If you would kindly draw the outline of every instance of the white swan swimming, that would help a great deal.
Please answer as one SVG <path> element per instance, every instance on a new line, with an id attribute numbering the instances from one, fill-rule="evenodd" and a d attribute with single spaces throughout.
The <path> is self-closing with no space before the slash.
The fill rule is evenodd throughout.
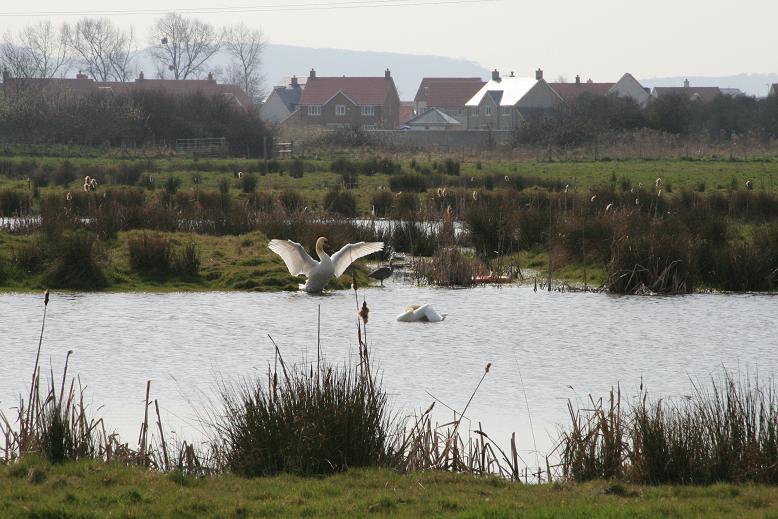
<path id="1" fill-rule="evenodd" d="M 411 305 L 406 308 L 404 313 L 397 316 L 396 320 L 400 322 L 441 322 L 446 318 L 447 314 L 439 314 L 429 303 L 424 305 Z"/>
<path id="2" fill-rule="evenodd" d="M 269 248 L 283 259 L 290 273 L 294 276 L 303 275 L 307 276 L 307 282 L 300 287 L 308 293 L 320 293 L 333 276 L 338 277 L 356 260 L 362 257 L 382 250 L 384 246 L 383 242 L 362 242 L 346 245 L 330 257 L 325 251 L 325 247 L 329 247 L 328 239 L 321 237 L 316 241 L 316 252 L 320 261 L 314 260 L 299 243 L 288 240 L 282 240 L 274 239 L 270 241 Z"/>

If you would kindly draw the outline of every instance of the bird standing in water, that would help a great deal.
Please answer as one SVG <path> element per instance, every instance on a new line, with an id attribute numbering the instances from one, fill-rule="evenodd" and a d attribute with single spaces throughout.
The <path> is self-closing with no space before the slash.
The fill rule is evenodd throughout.
<path id="1" fill-rule="evenodd" d="M 379 280 L 383 288 L 384 284 L 384 280 L 392 276 L 395 267 L 393 263 L 394 259 L 392 256 L 389 261 L 389 265 L 387 266 L 381 267 L 374 270 L 368 274 L 368 277 Z"/>
<path id="2" fill-rule="evenodd" d="M 299 243 L 288 240 L 272 239 L 268 247 L 282 258 L 290 273 L 294 276 L 305 275 L 308 279 L 300 288 L 310 293 L 318 293 L 322 291 L 332 277 L 339 277 L 357 259 L 382 250 L 384 246 L 383 242 L 362 242 L 346 245 L 330 257 L 325 250 L 329 245 L 327 238 L 321 236 L 316 243 L 316 251 L 319 261 L 314 260 Z"/>

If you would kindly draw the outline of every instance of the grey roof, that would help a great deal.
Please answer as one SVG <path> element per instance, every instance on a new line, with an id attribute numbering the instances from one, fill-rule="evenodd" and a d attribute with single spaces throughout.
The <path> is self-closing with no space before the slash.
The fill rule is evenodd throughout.
<path id="1" fill-rule="evenodd" d="M 459 125 L 463 123 L 436 108 L 432 108 L 419 115 L 416 116 L 406 122 L 407 125 L 414 124 L 425 125 Z"/>
<path id="2" fill-rule="evenodd" d="M 493 100 L 497 106 L 501 106 L 500 105 L 503 95 L 503 91 L 495 90 L 491 90 L 486 93 L 493 99 Z"/>
<path id="3" fill-rule="evenodd" d="M 286 86 L 274 87 L 274 91 L 285 105 L 290 112 L 294 110 L 299 103 L 302 92 L 302 88 L 299 86 L 296 87 Z"/>

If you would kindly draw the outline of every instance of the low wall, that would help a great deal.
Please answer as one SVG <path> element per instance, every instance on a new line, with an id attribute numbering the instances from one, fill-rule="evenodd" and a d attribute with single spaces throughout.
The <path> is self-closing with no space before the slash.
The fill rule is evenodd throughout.
<path id="1" fill-rule="evenodd" d="M 407 131 L 391 130 L 374 130 L 365 132 L 378 141 L 381 145 L 389 147 L 407 148 L 430 149 L 445 151 L 460 149 L 487 148 L 498 146 L 506 146 L 511 143 L 513 132 L 504 130 L 498 131 L 476 130 L 411 130 Z"/>

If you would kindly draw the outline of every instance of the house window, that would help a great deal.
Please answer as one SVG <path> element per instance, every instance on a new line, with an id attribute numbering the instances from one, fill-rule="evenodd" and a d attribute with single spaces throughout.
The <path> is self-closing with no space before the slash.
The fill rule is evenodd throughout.
<path id="1" fill-rule="evenodd" d="M 361 115 L 364 116 L 374 116 L 375 114 L 375 106 L 373 105 L 365 105 L 361 106 Z"/>
<path id="2" fill-rule="evenodd" d="M 477 117 L 479 115 L 479 111 L 478 107 L 474 107 L 472 108 L 471 109 L 471 116 Z"/>
<path id="3" fill-rule="evenodd" d="M 309 116 L 320 116 L 321 114 L 321 106 L 319 105 L 309 105 L 307 108 L 307 112 Z"/>
<path id="4" fill-rule="evenodd" d="M 485 116 L 491 116 L 492 112 L 491 107 L 490 105 L 486 105 L 485 108 Z"/>
<path id="5" fill-rule="evenodd" d="M 513 107 L 503 107 L 502 110 L 502 115 L 505 116 L 510 116 L 511 114 L 511 108 Z"/>
<path id="6" fill-rule="evenodd" d="M 335 110 L 336 117 L 337 116 L 345 116 L 346 114 L 346 106 L 344 105 L 336 105 Z"/>

